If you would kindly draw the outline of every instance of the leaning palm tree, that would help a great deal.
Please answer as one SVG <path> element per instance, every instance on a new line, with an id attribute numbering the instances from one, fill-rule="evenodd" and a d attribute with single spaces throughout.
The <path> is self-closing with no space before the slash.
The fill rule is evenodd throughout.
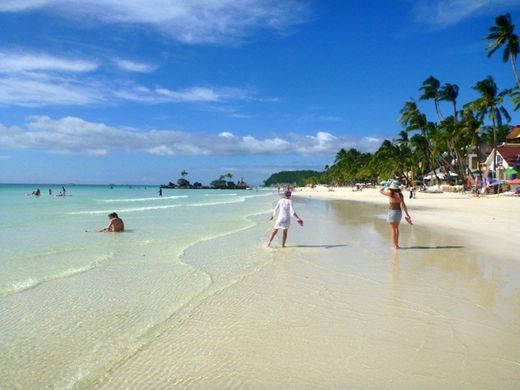
<path id="1" fill-rule="evenodd" d="M 439 121 L 443 120 L 442 119 L 442 115 L 440 109 L 439 101 L 440 99 L 440 95 L 439 91 L 440 83 L 435 77 L 431 76 L 423 82 L 422 87 L 418 90 L 423 91 L 423 95 L 420 96 L 419 100 L 434 100 L 436 113 Z"/>
<path id="2" fill-rule="evenodd" d="M 514 76 L 518 87 L 520 88 L 520 79 L 516 67 L 516 57 L 520 51 L 519 38 L 514 32 L 515 25 L 512 22 L 511 15 L 508 13 L 498 16 L 495 21 L 496 25 L 489 28 L 489 34 L 483 38 L 492 41 L 486 48 L 489 57 L 495 53 L 499 48 L 504 47 L 503 55 L 502 58 L 504 62 L 511 61 Z"/>
<path id="3" fill-rule="evenodd" d="M 452 103 L 453 109 L 453 114 L 455 121 L 456 123 L 457 121 L 457 108 L 456 101 L 458 96 L 459 90 L 459 89 L 458 85 L 454 84 L 446 83 L 440 88 L 439 93 L 439 100 L 448 101 Z"/>
<path id="4" fill-rule="evenodd" d="M 468 108 L 477 112 L 477 117 L 481 122 L 486 116 L 491 121 L 492 125 L 494 150 L 493 157 L 493 161 L 496 177 L 497 165 L 496 167 L 497 161 L 496 157 L 497 151 L 497 128 L 502 126 L 503 119 L 509 122 L 511 118 L 509 114 L 503 105 L 504 96 L 509 92 L 506 90 L 499 92 L 496 84 L 491 76 L 488 76 L 487 78 L 476 83 L 473 89 L 480 93 L 480 97 L 466 105 Z"/>

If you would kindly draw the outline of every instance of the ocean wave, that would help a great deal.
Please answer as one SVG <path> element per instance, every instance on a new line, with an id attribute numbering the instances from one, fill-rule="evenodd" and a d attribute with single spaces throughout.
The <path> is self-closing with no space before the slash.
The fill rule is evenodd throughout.
<path id="1" fill-rule="evenodd" d="M 113 212 L 139 212 L 153 210 L 173 208 L 182 207 L 203 207 L 221 205 L 237 203 L 243 203 L 246 199 L 256 197 L 267 196 L 263 194 L 261 195 L 244 196 L 236 197 L 231 198 L 233 199 L 219 201 L 194 203 L 180 204 L 157 206 L 153 206 L 132 208 L 121 209 L 117 208 L 109 210 L 102 210 L 80 211 L 67 212 L 66 214 L 71 215 L 82 215 L 103 214 L 107 214 Z"/>
<path id="2" fill-rule="evenodd" d="M 46 282 L 53 281 L 53 280 L 62 279 L 86 272 L 95 268 L 105 261 L 113 257 L 113 253 L 101 256 L 99 258 L 84 266 L 77 267 L 63 270 L 51 275 L 40 278 L 30 277 L 24 280 L 8 284 L 6 288 L 0 290 L 0 296 L 4 296 L 22 292 L 36 287 Z"/>
<path id="3" fill-rule="evenodd" d="M 183 206 L 180 204 L 176 204 L 174 205 L 153 206 L 145 207 L 131 208 L 121 209 L 99 210 L 83 211 L 67 212 L 66 215 L 80 215 L 101 214 L 105 214 L 113 212 L 138 212 L 151 210 L 166 209 L 179 207 Z"/>
<path id="4" fill-rule="evenodd" d="M 221 201 L 211 202 L 195 203 L 187 204 L 184 206 L 189 207 L 200 207 L 211 206 L 229 204 L 237 203 L 241 203 L 245 201 L 245 197 L 239 197 L 241 198 L 231 200 L 229 201 Z"/>
<path id="5" fill-rule="evenodd" d="M 228 193 L 230 194 L 224 193 L 226 194 L 204 194 L 204 196 L 208 197 L 212 196 L 210 197 L 217 196 L 219 197 L 224 196 L 236 196 L 239 194 L 235 193 Z"/>
<path id="6" fill-rule="evenodd" d="M 273 196 L 274 194 L 274 192 L 270 192 L 268 193 L 257 194 L 251 195 L 245 195 L 247 199 L 248 198 L 265 197 L 269 196 Z"/>
<path id="7" fill-rule="evenodd" d="M 185 198 L 189 198 L 188 197 L 187 195 L 179 195 L 177 196 L 153 197 L 145 198 L 134 198 L 112 199 L 101 199 L 97 200 L 98 202 L 107 203 L 129 202 L 143 202 L 147 201 L 166 200 Z"/>

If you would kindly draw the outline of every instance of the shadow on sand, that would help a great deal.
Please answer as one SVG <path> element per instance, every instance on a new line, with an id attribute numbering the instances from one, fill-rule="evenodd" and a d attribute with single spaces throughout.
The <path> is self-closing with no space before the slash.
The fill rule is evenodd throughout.
<path id="1" fill-rule="evenodd" d="M 345 247 L 349 245 L 343 244 L 338 244 L 334 245 L 332 244 L 330 245 L 297 245 L 287 246 L 285 247 L 300 248 L 323 248 L 328 249 L 338 247 Z"/>
<path id="2" fill-rule="evenodd" d="M 402 247 L 398 248 L 401 250 L 420 249 L 429 249 L 427 250 L 436 249 L 460 249 L 465 247 L 463 246 L 411 246 L 409 247 Z"/>

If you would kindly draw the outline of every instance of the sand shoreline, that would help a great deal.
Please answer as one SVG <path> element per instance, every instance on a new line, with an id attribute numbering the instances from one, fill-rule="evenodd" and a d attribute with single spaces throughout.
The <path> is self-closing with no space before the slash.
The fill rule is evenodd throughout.
<path id="1" fill-rule="evenodd" d="M 279 239 L 273 242 L 273 248 L 265 248 L 267 221 L 259 216 L 254 227 L 220 239 L 202 242 L 186 251 L 185 261 L 192 262 L 219 247 L 228 248 L 239 242 L 245 248 L 250 248 L 249 243 L 258 243 L 255 250 L 245 249 L 239 255 L 241 261 L 257 263 L 258 267 L 235 283 L 199 301 L 183 319 L 173 317 L 161 332 L 138 352 L 84 388 L 178 387 L 183 388 L 403 388 L 515 388 L 520 371 L 518 359 L 519 311 L 519 287 L 520 263 L 502 258 L 489 261 L 471 246 L 461 245 L 461 237 L 419 225 L 415 228 L 403 228 L 402 241 L 410 250 L 392 251 L 386 224 L 379 215 L 386 209 L 382 206 L 372 207 L 370 202 L 360 203 L 300 199 L 295 196 L 295 209 L 306 221 L 303 228 L 295 224 L 290 230 L 287 248 L 281 248 Z"/>
<path id="2" fill-rule="evenodd" d="M 497 256 L 513 258 L 518 255 L 518 234 L 520 230 L 520 199 L 513 197 L 501 197 L 494 195 L 483 197 L 475 197 L 470 195 L 457 193 L 429 193 L 417 192 L 416 199 L 408 199 L 408 192 L 405 192 L 406 202 L 415 225 L 420 226 L 430 226 L 435 229 L 451 229 L 474 245 Z M 362 191 L 354 191 L 349 187 L 336 188 L 331 192 L 325 186 L 318 186 L 314 189 L 304 188 L 295 192 L 295 196 L 299 196 L 313 199 L 334 200 L 346 200 L 371 204 L 386 205 L 387 199 L 378 193 L 378 189 L 366 189 Z"/>

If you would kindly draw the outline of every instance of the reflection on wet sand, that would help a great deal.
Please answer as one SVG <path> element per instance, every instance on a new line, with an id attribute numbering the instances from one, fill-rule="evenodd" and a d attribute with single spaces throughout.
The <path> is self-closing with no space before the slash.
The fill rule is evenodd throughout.
<path id="1" fill-rule="evenodd" d="M 506 260 L 502 261 L 490 255 L 474 251 L 471 245 L 454 235 L 448 230 L 431 229 L 427 227 L 403 225 L 401 229 L 401 249 L 393 254 L 382 246 L 378 252 L 385 251 L 390 258 L 392 281 L 396 285 L 401 280 L 411 281 L 415 278 L 432 286 L 432 291 L 441 294 L 456 293 L 486 310 L 494 308 L 499 300 L 514 301 L 515 294 L 520 294 L 520 286 L 517 280 L 511 280 L 512 275 L 518 275 L 519 266 Z M 336 220 L 343 224 L 348 224 L 355 229 L 370 230 L 378 234 L 378 241 L 385 242 L 390 246 L 390 234 L 388 226 L 383 217 L 386 209 L 382 206 L 342 201 L 327 202 Z M 374 247 L 372 239 L 363 244 Z M 511 274 L 511 269 L 517 270 Z"/>
<path id="2" fill-rule="evenodd" d="M 388 227 L 382 216 L 384 209 L 358 203 L 310 201 L 299 203 L 298 209 L 306 220 L 305 228 L 290 229 L 289 247 L 240 253 L 241 261 L 249 262 L 255 256 L 268 257 L 270 261 L 242 279 L 197 304 L 183 320 L 173 319 L 159 336 L 126 361 L 119 364 L 92 388 L 131 388 L 135 382 L 157 387 L 167 379 L 172 387 L 225 388 L 386 388 L 435 389 L 516 388 L 520 374 L 520 283 L 516 275 L 520 275 L 520 264 L 492 258 L 474 251 L 469 243 L 454 235 L 420 226 L 402 228 L 402 245 L 411 249 L 393 252 Z M 201 256 L 214 250 L 214 243 L 207 241 L 187 252 L 185 260 L 194 262 Z M 249 231 L 243 231 L 223 242 L 225 249 L 251 238 Z"/>

